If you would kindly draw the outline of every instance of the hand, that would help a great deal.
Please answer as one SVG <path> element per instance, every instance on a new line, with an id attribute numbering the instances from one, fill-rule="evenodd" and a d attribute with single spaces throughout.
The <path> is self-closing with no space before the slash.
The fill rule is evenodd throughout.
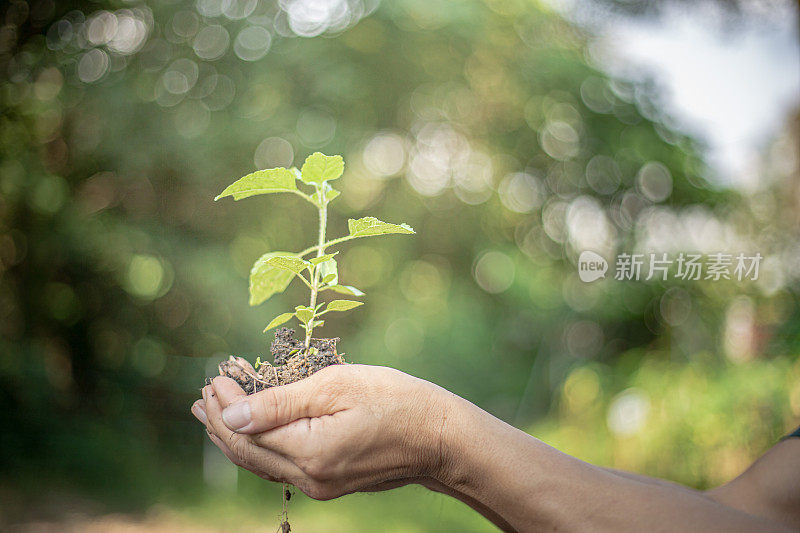
<path id="1" fill-rule="evenodd" d="M 226 377 L 218 377 L 203 389 L 203 399 L 193 404 L 192 411 L 205 426 L 212 440 L 232 462 L 272 481 L 284 481 L 294 485 L 312 498 L 323 500 L 358 491 L 380 490 L 433 479 L 441 466 L 440 439 L 445 420 L 449 393 L 430 383 L 389 368 L 360 365 L 333 365 L 293 384 L 272 388 L 247 396 L 236 382 Z"/>

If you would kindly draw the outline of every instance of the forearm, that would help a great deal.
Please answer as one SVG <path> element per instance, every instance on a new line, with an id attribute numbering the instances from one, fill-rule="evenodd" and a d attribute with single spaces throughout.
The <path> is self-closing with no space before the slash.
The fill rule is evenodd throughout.
<path id="1" fill-rule="evenodd" d="M 447 423 L 442 435 L 443 451 L 441 469 L 436 478 L 466 501 L 471 500 L 488 509 L 515 531 L 563 530 L 638 531 L 644 530 L 753 531 L 782 531 L 781 526 L 720 504 L 700 493 L 680 486 L 637 479 L 595 467 L 557 451 L 538 440 L 506 424 L 462 399 L 454 396 L 449 399 Z"/>
<path id="2" fill-rule="evenodd" d="M 651 477 L 622 470 L 611 468 L 603 468 L 603 470 L 612 474 L 634 481 L 681 490 L 697 494 L 696 490 L 671 481 Z"/>
<path id="3" fill-rule="evenodd" d="M 470 497 L 463 493 L 459 492 L 435 479 L 431 478 L 425 478 L 418 483 L 433 491 L 448 495 L 461 501 L 469 506 L 494 524 L 503 531 L 512 533 L 516 531 L 505 519 L 493 510 L 474 498 Z"/>
<path id="4" fill-rule="evenodd" d="M 708 497 L 725 505 L 753 514 L 770 518 L 788 525 L 796 530 L 800 530 L 800 486 L 797 481 L 800 470 L 800 439 L 792 438 L 779 442 L 742 474 L 730 482 L 705 493 Z"/>

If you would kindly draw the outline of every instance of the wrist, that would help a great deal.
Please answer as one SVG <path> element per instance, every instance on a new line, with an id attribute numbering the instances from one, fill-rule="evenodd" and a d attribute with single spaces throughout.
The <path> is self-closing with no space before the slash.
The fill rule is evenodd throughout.
<path id="1" fill-rule="evenodd" d="M 410 390 L 406 390 L 403 395 L 412 408 L 399 422 L 404 425 L 403 431 L 406 437 L 407 462 L 412 470 L 410 475 L 438 484 L 440 479 L 446 477 L 452 452 L 452 440 L 447 436 L 449 425 L 453 423 L 452 417 L 456 415 L 455 401 L 458 397 L 436 385 L 415 377 L 415 386 Z"/>
<path id="2" fill-rule="evenodd" d="M 447 390 L 424 380 L 418 380 L 415 398 L 412 402 L 417 406 L 415 419 L 420 422 L 407 430 L 413 434 L 415 444 L 410 447 L 414 456 L 410 459 L 421 467 L 413 474 L 428 480 L 432 484 L 440 487 L 455 488 L 462 470 L 469 470 L 462 465 L 465 460 L 465 444 L 470 438 L 466 433 L 469 428 L 470 408 L 476 411 L 481 411 L 472 404 Z"/>
<path id="3" fill-rule="evenodd" d="M 477 407 L 460 397 L 442 388 L 438 405 L 441 414 L 437 421 L 436 427 L 431 428 L 436 432 L 434 437 L 436 461 L 430 471 L 430 476 L 436 483 L 450 490 L 461 491 L 471 483 L 470 477 L 474 471 L 474 467 L 470 466 L 474 456 L 470 451 L 470 446 L 481 440 L 479 416 L 481 412 Z"/>

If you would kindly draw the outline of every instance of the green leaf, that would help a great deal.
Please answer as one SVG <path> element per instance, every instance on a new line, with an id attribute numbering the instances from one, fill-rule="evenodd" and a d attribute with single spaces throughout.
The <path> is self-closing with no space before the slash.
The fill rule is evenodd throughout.
<path id="1" fill-rule="evenodd" d="M 341 192 L 331 187 L 326 193 L 326 198 L 328 202 L 329 202 L 338 197 L 341 193 Z M 327 182 L 326 185 L 328 185 Z"/>
<path id="2" fill-rule="evenodd" d="M 223 190 L 215 199 L 215 201 L 227 196 L 233 196 L 234 200 L 240 200 L 255 195 L 284 192 L 293 192 L 297 191 L 295 174 L 291 170 L 280 167 L 276 168 L 256 171 L 241 178 Z"/>
<path id="3" fill-rule="evenodd" d="M 300 275 L 303 271 L 311 266 L 310 262 L 307 261 L 294 254 L 285 254 L 283 255 L 276 255 L 266 260 L 266 263 L 272 266 L 286 270 L 298 275 Z"/>
<path id="4" fill-rule="evenodd" d="M 305 306 L 297 306 L 294 314 L 303 324 L 307 324 L 314 316 L 314 310 L 309 307 Z"/>
<path id="5" fill-rule="evenodd" d="M 336 260 L 331 258 L 319 264 L 318 269 L 323 282 L 327 284 L 334 284 L 338 283 L 338 268 Z"/>
<path id="6" fill-rule="evenodd" d="M 348 300 L 334 300 L 329 302 L 327 307 L 325 311 L 346 311 L 362 305 L 363 305 L 363 302 Z"/>
<path id="7" fill-rule="evenodd" d="M 332 285 L 325 288 L 332 290 L 337 293 L 350 295 L 358 297 L 364 296 L 365 293 L 353 286 L 341 285 Z"/>
<path id="8" fill-rule="evenodd" d="M 325 190 L 325 204 L 326 204 L 333 200 L 341 194 L 339 191 L 330 186 L 330 183 L 324 182 L 321 188 L 317 188 L 319 189 L 311 195 L 312 202 L 317 205 L 321 205 L 321 190 Z"/>
<path id="9" fill-rule="evenodd" d="M 374 217 L 364 217 L 359 219 L 348 219 L 348 228 L 351 237 L 362 237 L 387 234 L 415 234 L 414 230 L 406 224 L 394 224 L 381 221 Z"/>
<path id="10" fill-rule="evenodd" d="M 338 254 L 338 251 L 336 252 L 322 255 L 322 256 L 312 258 L 308 261 L 313 265 L 318 265 L 318 264 L 331 259 L 337 254 Z"/>
<path id="11" fill-rule="evenodd" d="M 291 319 L 294 315 L 294 313 L 287 312 L 279 315 L 272 319 L 272 321 L 268 324 L 264 330 L 264 332 L 281 325 Z"/>
<path id="12" fill-rule="evenodd" d="M 315 152 L 306 159 L 301 169 L 301 180 L 306 183 L 320 186 L 327 181 L 337 179 L 343 174 L 344 166 L 343 158 L 339 155 L 332 156 L 328 156 L 319 152 Z"/>
<path id="13" fill-rule="evenodd" d="M 324 320 L 314 320 L 312 324 L 312 328 L 320 327 L 320 326 L 324 325 Z"/>
<path id="14" fill-rule="evenodd" d="M 261 304 L 273 295 L 284 291 L 290 283 L 293 277 L 293 272 L 287 270 L 270 263 L 271 259 L 281 256 L 290 256 L 290 252 L 268 252 L 261 256 L 254 264 L 251 270 L 249 281 L 250 305 L 255 306 Z"/>

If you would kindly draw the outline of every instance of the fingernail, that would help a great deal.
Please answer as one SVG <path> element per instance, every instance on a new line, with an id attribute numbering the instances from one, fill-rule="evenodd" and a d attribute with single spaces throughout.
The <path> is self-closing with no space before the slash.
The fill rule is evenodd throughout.
<path id="1" fill-rule="evenodd" d="M 226 426 L 233 431 L 238 431 L 251 423 L 251 412 L 249 402 L 245 401 L 239 401 L 232 404 L 222 411 L 222 417 Z"/>
<path id="2" fill-rule="evenodd" d="M 205 425 L 207 422 L 207 416 L 204 410 L 200 407 L 197 402 L 191 406 L 191 411 L 198 420 Z"/>

